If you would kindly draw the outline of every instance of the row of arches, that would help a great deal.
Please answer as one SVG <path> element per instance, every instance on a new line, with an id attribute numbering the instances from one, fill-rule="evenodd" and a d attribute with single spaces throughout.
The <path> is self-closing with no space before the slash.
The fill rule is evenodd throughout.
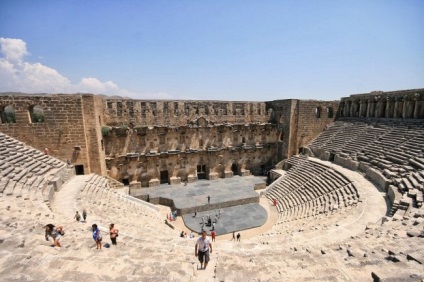
<path id="1" fill-rule="evenodd" d="M 418 94 L 412 96 L 386 97 L 381 97 L 379 96 L 370 98 L 358 99 L 347 99 L 341 102 L 340 107 L 340 116 L 345 117 L 390 118 L 424 118 L 424 100 L 420 99 Z"/>
<path id="2" fill-rule="evenodd" d="M 0 120 L 2 124 L 12 123 L 16 123 L 16 113 L 14 108 L 11 104 L 6 106 L 0 107 Z M 44 111 L 42 107 L 39 105 L 35 105 L 33 106 L 29 106 L 28 109 L 28 114 L 29 122 L 32 123 L 41 123 L 45 121 Z"/>

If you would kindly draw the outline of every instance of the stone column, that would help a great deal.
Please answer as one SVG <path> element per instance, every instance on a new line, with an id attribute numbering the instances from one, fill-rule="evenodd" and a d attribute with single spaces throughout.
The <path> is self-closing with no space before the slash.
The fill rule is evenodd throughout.
<path id="1" fill-rule="evenodd" d="M 346 101 L 345 106 L 344 116 L 347 117 L 351 116 L 350 115 L 350 107 L 351 101 Z"/>
<path id="2" fill-rule="evenodd" d="M 364 101 L 362 100 L 360 100 L 359 103 L 359 117 L 362 118 L 363 116 Z"/>
<path id="3" fill-rule="evenodd" d="M 393 98 L 389 97 L 388 96 L 386 100 L 385 115 L 383 115 L 387 118 L 392 118 L 393 116 L 394 101 Z"/>
<path id="4" fill-rule="evenodd" d="M 386 102 L 384 97 L 380 97 L 377 103 L 376 116 L 376 117 L 381 118 L 383 118 L 385 115 Z"/>
<path id="5" fill-rule="evenodd" d="M 354 117 L 359 117 L 359 100 L 355 100 L 353 106 L 353 108 L 352 112 Z"/>
<path id="6" fill-rule="evenodd" d="M 368 102 L 368 112 L 367 117 L 374 117 L 375 115 L 375 103 L 374 99 L 370 99 Z"/>
<path id="7" fill-rule="evenodd" d="M 394 113 L 393 117 L 396 118 L 400 118 L 402 113 L 401 109 L 402 109 L 403 106 L 402 97 L 396 97 L 394 98 L 395 100 Z"/>
<path id="8" fill-rule="evenodd" d="M 344 102 L 343 103 L 341 109 L 341 116 L 345 117 L 346 115 L 346 109 L 347 105 L 346 104 L 348 103 Z"/>
<path id="9" fill-rule="evenodd" d="M 419 98 L 419 94 L 414 94 L 414 98 L 413 98 L 415 105 L 414 104 L 413 118 L 416 119 L 419 117 L 419 110 L 420 102 L 418 98 Z"/>
<path id="10" fill-rule="evenodd" d="M 402 116 L 402 118 L 407 118 L 407 107 L 408 103 L 407 98 L 405 95 L 403 98 Z"/>

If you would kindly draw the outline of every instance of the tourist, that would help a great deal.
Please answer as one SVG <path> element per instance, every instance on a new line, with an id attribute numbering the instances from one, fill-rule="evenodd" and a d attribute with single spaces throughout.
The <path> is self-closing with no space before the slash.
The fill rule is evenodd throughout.
<path id="1" fill-rule="evenodd" d="M 76 213 L 74 217 L 78 223 L 80 221 L 81 217 L 78 211 L 76 211 Z"/>
<path id="2" fill-rule="evenodd" d="M 212 228 L 212 230 L 215 230 L 215 227 L 216 223 L 213 223 Z"/>
<path id="3" fill-rule="evenodd" d="M 61 247 L 60 241 L 61 237 L 65 234 L 62 226 L 56 227 L 52 224 L 47 224 L 45 227 L 45 237 L 46 241 L 49 241 L 49 237 L 52 237 L 54 241 L 54 242 L 53 246 L 57 247 Z"/>
<path id="4" fill-rule="evenodd" d="M 215 230 L 212 230 L 211 233 L 211 237 L 213 242 L 215 242 L 216 233 Z"/>
<path id="5" fill-rule="evenodd" d="M 240 242 L 240 241 L 241 236 L 239 232 L 237 235 L 237 241 Z"/>
<path id="6" fill-rule="evenodd" d="M 87 213 L 86 209 L 84 209 L 82 214 L 83 216 L 84 223 L 85 221 L 86 223 Z"/>
<path id="7" fill-rule="evenodd" d="M 44 149 L 44 154 L 47 155 L 49 155 L 49 149 L 47 148 Z"/>
<path id="8" fill-rule="evenodd" d="M 191 230 L 189 237 L 190 235 L 190 238 L 194 238 L 194 234 Z"/>
<path id="9" fill-rule="evenodd" d="M 219 218 L 218 218 L 217 214 L 214 219 L 214 223 L 215 221 L 217 223 Z"/>
<path id="10" fill-rule="evenodd" d="M 114 227 L 114 223 L 111 223 L 109 227 L 110 231 L 110 237 L 112 244 L 113 245 L 117 245 L 117 239 L 119 231 Z"/>
<path id="11" fill-rule="evenodd" d="M 235 232 L 233 230 L 231 242 L 232 241 L 234 240 L 235 242 Z"/>
<path id="12" fill-rule="evenodd" d="M 194 216 L 192 217 L 196 217 L 197 215 L 197 210 L 194 211 Z"/>
<path id="13" fill-rule="evenodd" d="M 204 224 L 205 220 L 203 216 L 202 215 L 201 221 L 202 219 L 201 224 Z"/>
<path id="14" fill-rule="evenodd" d="M 207 196 L 208 202 L 209 205 L 210 203 L 210 197 L 211 199 L 210 195 Z"/>
<path id="15" fill-rule="evenodd" d="M 183 230 L 180 234 L 180 237 L 183 238 L 184 238 L 184 232 Z"/>
<path id="16" fill-rule="evenodd" d="M 212 245 L 210 241 L 207 237 L 206 235 L 206 231 L 202 231 L 202 236 L 197 239 L 195 246 L 195 256 L 198 257 L 199 261 L 201 265 L 200 269 L 206 269 L 208 263 L 210 259 L 209 253 L 212 253 Z"/>
<path id="17" fill-rule="evenodd" d="M 93 224 L 92 227 L 93 234 L 92 235 L 93 240 L 96 242 L 96 249 L 102 249 L 102 243 L 101 245 L 102 239 L 101 232 L 98 227 L 97 224 Z"/>

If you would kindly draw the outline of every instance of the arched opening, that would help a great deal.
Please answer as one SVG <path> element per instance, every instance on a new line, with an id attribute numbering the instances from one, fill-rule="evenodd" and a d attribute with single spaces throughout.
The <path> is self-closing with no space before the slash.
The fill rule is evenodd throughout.
<path id="1" fill-rule="evenodd" d="M 315 112 L 316 118 L 320 118 L 321 114 L 321 110 L 320 107 L 316 107 L 315 110 Z"/>
<path id="2" fill-rule="evenodd" d="M 333 108 L 332 107 L 328 107 L 327 110 L 327 117 L 329 118 L 333 118 Z"/>
<path id="3" fill-rule="evenodd" d="M 15 109 L 14 109 L 12 105 L 9 105 L 5 107 L 1 114 L 1 117 L 2 123 L 16 123 Z"/>
<path id="4" fill-rule="evenodd" d="M 4 111 L 4 107 L 0 107 L 0 123 L 6 123 L 6 116 Z"/>
<path id="5" fill-rule="evenodd" d="M 29 109 L 29 114 L 31 123 L 41 123 L 45 121 L 43 108 L 39 105 L 34 105 L 36 106 L 31 106 Z"/>
<path id="6" fill-rule="evenodd" d="M 284 132 L 281 132 L 279 135 L 279 141 L 282 142 L 283 142 L 284 138 Z"/>
<path id="7" fill-rule="evenodd" d="M 234 175 L 238 175 L 239 174 L 238 171 L 238 165 L 237 163 L 233 163 L 231 167 L 231 171 L 232 171 Z"/>

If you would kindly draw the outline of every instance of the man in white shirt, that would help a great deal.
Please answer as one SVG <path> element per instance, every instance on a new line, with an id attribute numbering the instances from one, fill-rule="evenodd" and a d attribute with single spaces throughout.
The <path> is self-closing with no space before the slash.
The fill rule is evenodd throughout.
<path id="1" fill-rule="evenodd" d="M 206 231 L 202 231 L 202 236 L 197 239 L 195 247 L 195 256 L 198 257 L 199 261 L 201 264 L 201 269 L 206 269 L 208 263 L 210 258 L 209 253 L 212 253 L 212 245 L 210 241 L 206 236 Z"/>

